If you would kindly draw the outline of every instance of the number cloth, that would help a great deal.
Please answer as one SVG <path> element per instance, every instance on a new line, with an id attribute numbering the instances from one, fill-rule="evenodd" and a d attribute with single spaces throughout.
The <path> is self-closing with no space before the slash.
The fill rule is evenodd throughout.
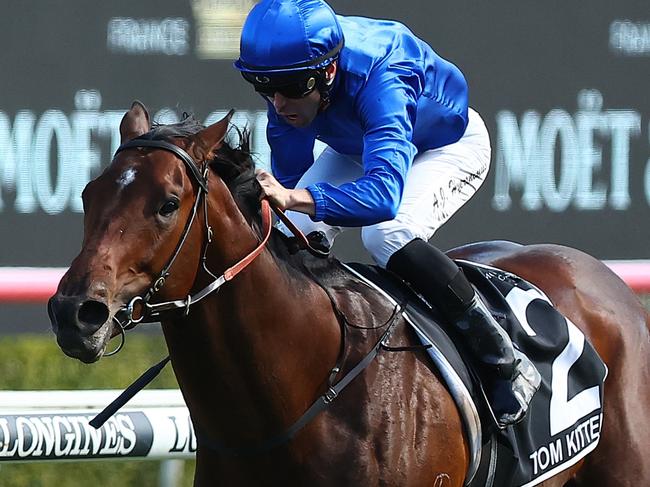
<path id="1" fill-rule="evenodd" d="M 423 344 L 433 346 L 428 350 L 433 362 L 440 369 L 450 367 L 465 384 L 467 391 L 473 391 L 475 403 L 483 418 L 483 443 L 481 467 L 470 487 L 490 485 L 502 487 L 531 487 L 568 468 L 596 448 L 600 439 L 604 381 L 607 375 L 607 367 L 580 330 L 554 308 L 544 293 L 531 284 L 515 275 L 492 267 L 464 261 L 456 261 L 509 335 L 516 347 L 528 356 L 542 375 L 542 384 L 532 401 L 527 415 L 522 422 L 497 432 L 494 438 L 489 437 L 495 430 L 474 383 L 470 380 L 464 364 L 458 360 L 457 337 L 450 335 L 450 327 L 446 326 L 439 313 L 423 308 L 418 298 L 399 285 L 393 276 L 374 267 L 357 264 L 351 265 L 355 272 L 370 280 L 390 294 L 396 302 L 404 302 L 409 299 L 404 315 L 415 329 Z M 454 396 L 463 417 L 464 400 Z M 449 374 L 441 369 L 441 376 L 447 380 Z M 495 466 L 491 469 L 485 467 L 493 461 Z M 454 390 L 453 384 L 447 383 L 450 391 Z M 492 439 L 497 448 L 490 448 Z M 440 354 L 444 355 L 446 362 L 440 360 Z"/>

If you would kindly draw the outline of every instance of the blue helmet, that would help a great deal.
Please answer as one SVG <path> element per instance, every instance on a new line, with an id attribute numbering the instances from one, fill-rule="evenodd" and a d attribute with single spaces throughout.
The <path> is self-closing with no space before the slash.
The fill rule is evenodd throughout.
<path id="1" fill-rule="evenodd" d="M 250 12 L 243 27 L 240 45 L 240 57 L 233 65 L 243 73 L 289 74 L 292 72 L 318 69 L 327 65 L 337 58 L 344 42 L 342 29 L 335 14 L 329 5 L 322 0 L 262 0 Z"/>

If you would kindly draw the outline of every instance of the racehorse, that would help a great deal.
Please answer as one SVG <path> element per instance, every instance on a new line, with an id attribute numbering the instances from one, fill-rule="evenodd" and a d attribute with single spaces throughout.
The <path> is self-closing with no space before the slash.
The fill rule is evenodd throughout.
<path id="1" fill-rule="evenodd" d="M 274 229 L 267 238 L 269 222 L 254 175 L 254 166 L 245 147 L 233 147 L 225 141 L 230 116 L 206 128 L 188 119 L 175 125 L 153 127 L 145 107 L 136 101 L 120 123 L 122 144 L 109 167 L 82 192 L 85 213 L 83 246 L 47 306 L 58 343 L 67 355 L 88 363 L 100 360 L 110 339 L 151 313 L 161 321 L 173 368 L 198 436 L 195 485 L 299 485 L 463 486 L 470 454 L 458 409 L 437 372 L 393 305 L 387 304 L 378 293 L 343 272 L 335 262 L 292 250 L 286 238 Z M 547 486 L 571 485 L 612 487 L 650 485 L 650 463 L 644 460 L 650 436 L 650 423 L 644 411 L 650 402 L 648 314 L 632 291 L 602 263 L 580 251 L 555 245 L 521 245 L 489 241 L 452 250 L 452 257 L 493 265 L 523 277 L 543 290 L 560 310 L 583 331 L 608 366 L 602 432 L 599 446 L 588 457 L 541 484 Z M 331 386 L 331 375 L 343 376 L 385 338 L 391 326 L 390 343 L 406 347 L 402 353 L 381 353 L 338 395 L 286 442 L 281 435 Z"/>

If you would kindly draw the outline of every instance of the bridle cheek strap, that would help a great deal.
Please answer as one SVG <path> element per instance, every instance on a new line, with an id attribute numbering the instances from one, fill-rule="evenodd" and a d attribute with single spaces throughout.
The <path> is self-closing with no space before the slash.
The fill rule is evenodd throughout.
<path id="1" fill-rule="evenodd" d="M 227 269 L 222 276 L 218 278 L 205 288 L 193 296 L 188 296 L 186 300 L 179 300 L 162 303 L 148 304 L 141 296 L 137 296 L 127 305 L 129 323 L 139 323 L 145 318 L 156 316 L 165 311 L 184 308 L 187 315 L 190 305 L 202 299 L 211 293 L 217 290 L 224 284 L 232 279 L 254 261 L 261 253 L 269 240 L 272 229 L 271 209 L 268 201 L 265 199 L 261 201 L 262 225 L 264 235 L 263 239 L 255 249 L 233 266 Z M 95 429 L 99 429 L 106 421 L 122 407 L 138 392 L 148 385 L 160 372 L 169 361 L 169 356 L 152 367 L 124 391 L 112 402 L 89 422 Z M 137 320 L 132 319 L 133 311 L 136 301 L 140 301 L 145 308 L 145 312 L 142 317 Z M 125 325 L 118 321 L 124 338 Z M 120 350 L 124 342 L 122 344 L 115 352 Z"/>
<path id="2" fill-rule="evenodd" d="M 262 240 L 256 248 L 234 265 L 226 270 L 221 276 L 213 281 L 207 286 L 195 294 L 189 296 L 185 299 L 151 304 L 144 302 L 141 304 L 146 308 L 143 314 L 144 322 L 155 322 L 154 318 L 159 317 L 161 313 L 176 309 L 184 309 L 187 315 L 191 305 L 201 300 L 218 289 L 227 282 L 231 280 L 249 265 L 261 254 L 269 239 L 272 230 L 271 211 L 268 200 L 262 200 L 261 205 L 262 226 L 264 235 Z M 133 308 L 131 302 L 126 309 Z M 139 296 L 133 300 L 143 300 Z M 127 315 L 127 319 L 132 318 Z M 143 321 L 141 318 L 138 322 Z"/>

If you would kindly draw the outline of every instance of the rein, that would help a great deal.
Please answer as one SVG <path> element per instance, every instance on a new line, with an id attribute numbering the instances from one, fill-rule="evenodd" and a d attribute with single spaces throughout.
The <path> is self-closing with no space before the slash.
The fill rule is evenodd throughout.
<path id="1" fill-rule="evenodd" d="M 205 162 L 200 168 L 187 152 L 178 146 L 163 140 L 156 140 L 136 138 L 125 143 L 117 149 L 116 154 L 124 150 L 132 148 L 153 148 L 162 149 L 173 153 L 182 160 L 199 186 L 196 198 L 190 216 L 187 221 L 182 235 L 172 255 L 158 277 L 144 295 L 139 295 L 132 298 L 130 302 L 115 313 L 113 320 L 119 328 L 121 336 L 121 342 L 117 349 L 104 355 L 109 357 L 120 351 L 125 341 L 125 332 L 140 323 L 155 323 L 163 312 L 180 309 L 184 309 L 185 315 L 189 313 L 190 306 L 217 290 L 224 284 L 233 278 L 253 261 L 262 251 L 269 239 L 272 227 L 270 205 L 267 200 L 262 200 L 261 205 L 262 221 L 264 237 L 258 246 L 240 261 L 225 271 L 220 277 L 216 277 L 206 266 L 206 259 L 207 247 L 212 239 L 212 229 L 208 223 L 207 212 L 208 173 L 209 169 Z M 194 295 L 188 295 L 185 299 L 149 304 L 150 299 L 162 288 L 170 274 L 170 270 L 185 242 L 197 214 L 199 205 L 203 199 L 204 205 L 205 225 L 207 233 L 207 238 L 204 246 L 202 264 L 205 271 L 215 279 L 210 284 Z M 282 212 L 274 207 L 275 212 Z"/>
<path id="2" fill-rule="evenodd" d="M 184 309 L 187 316 L 190 306 L 217 290 L 247 267 L 262 252 L 268 241 L 272 230 L 271 206 L 267 199 L 261 201 L 262 222 L 264 237 L 256 248 L 234 265 L 225 270 L 221 276 L 217 277 L 207 269 L 206 262 L 207 247 L 212 240 L 212 229 L 208 223 L 207 209 L 208 175 L 209 167 L 205 162 L 200 168 L 190 155 L 180 147 L 163 140 L 135 138 L 119 146 L 115 154 L 130 148 L 156 148 L 172 152 L 183 161 L 199 186 L 191 214 L 185 225 L 184 231 L 172 255 L 154 283 L 145 294 L 133 297 L 130 302 L 115 313 L 113 320 L 120 329 L 121 342 L 116 349 L 103 355 L 108 356 L 117 354 L 123 347 L 125 342 L 125 331 L 131 329 L 140 323 L 153 323 L 163 312 Z M 170 269 L 183 247 L 195 218 L 201 199 L 204 203 L 205 226 L 207 231 L 207 237 L 203 250 L 202 265 L 205 271 L 215 279 L 210 284 L 195 294 L 183 299 L 152 304 L 148 303 L 154 294 L 160 290 L 170 275 Z M 136 394 L 147 386 L 160 372 L 170 360 L 168 356 L 143 374 L 111 403 L 90 421 L 91 426 L 98 429 Z M 273 207 L 276 212 L 283 213 L 280 209 Z M 123 315 L 122 320 L 117 315 Z"/>
<path id="3" fill-rule="evenodd" d="M 204 163 L 200 168 L 185 150 L 166 141 L 146 139 L 134 139 L 119 147 L 116 153 L 131 148 L 154 148 L 166 150 L 175 154 L 185 163 L 199 186 L 191 214 L 185 225 L 184 231 L 172 255 L 154 283 L 145 294 L 136 296 L 112 318 L 120 328 L 121 342 L 116 350 L 104 355 L 108 357 L 120 351 L 125 341 L 125 331 L 139 324 L 152 322 L 164 312 L 181 309 L 187 314 L 191 305 L 198 302 L 231 280 L 259 256 L 268 242 L 272 229 L 271 206 L 267 199 L 261 200 L 263 238 L 256 248 L 218 277 L 208 270 L 206 264 L 207 247 L 213 234 L 207 218 L 208 164 Z M 345 320 L 339 319 L 343 339 L 337 361 L 329 374 L 326 392 L 315 400 L 309 408 L 290 426 L 282 433 L 252 446 L 229 447 L 196 430 L 197 441 L 201 445 L 220 453 L 232 455 L 252 455 L 265 452 L 289 441 L 305 426 L 336 399 L 342 390 L 364 371 L 382 349 L 391 351 L 387 344 L 396 323 L 403 313 L 406 302 L 395 307 L 391 316 L 384 325 L 386 329 L 370 351 L 336 383 L 335 381 L 341 370 L 345 354 Z M 214 279 L 210 284 L 195 294 L 183 299 L 152 304 L 148 303 L 153 295 L 161 289 L 170 274 L 170 269 L 182 249 L 196 216 L 200 201 L 204 201 L 205 224 L 208 236 L 203 249 L 202 266 Z M 88 423 L 98 429 L 136 394 L 147 386 L 162 370 L 170 360 L 169 355 L 143 374 Z M 288 226 L 305 248 L 318 255 L 327 255 L 312 247 L 306 237 L 285 215 L 281 210 L 273 205 L 273 209 L 281 220 Z M 117 318 L 118 313 L 124 315 L 124 319 Z"/>
<path id="4" fill-rule="evenodd" d="M 190 306 L 217 290 L 224 284 L 232 279 L 252 262 L 260 254 L 267 243 L 272 229 L 271 206 L 279 219 L 295 234 L 302 246 L 316 255 L 326 256 L 327 253 L 313 247 L 305 236 L 286 216 L 283 211 L 265 199 L 261 201 L 262 224 L 264 237 L 258 246 L 246 256 L 218 277 L 208 270 L 206 263 L 207 246 L 211 243 L 212 231 L 207 218 L 207 200 L 205 196 L 208 191 L 208 165 L 204 162 L 201 169 L 187 152 L 178 146 L 167 141 L 136 138 L 122 145 L 117 149 L 116 154 L 128 148 L 156 148 L 166 150 L 178 156 L 185 164 L 199 186 L 192 212 L 185 226 L 183 234 L 172 255 L 154 283 L 145 294 L 133 297 L 127 305 L 117 311 L 113 319 L 120 329 L 122 339 L 118 348 L 104 356 L 115 355 L 124 345 L 124 331 L 132 328 L 140 323 L 154 323 L 165 312 L 183 308 L 186 316 L 189 312 Z M 207 231 L 207 239 L 204 246 L 202 264 L 205 271 L 215 279 L 200 291 L 183 299 L 151 304 L 149 302 L 153 295 L 162 288 L 170 274 L 170 269 L 182 249 L 196 216 L 200 200 L 204 201 L 205 226 Z"/>

